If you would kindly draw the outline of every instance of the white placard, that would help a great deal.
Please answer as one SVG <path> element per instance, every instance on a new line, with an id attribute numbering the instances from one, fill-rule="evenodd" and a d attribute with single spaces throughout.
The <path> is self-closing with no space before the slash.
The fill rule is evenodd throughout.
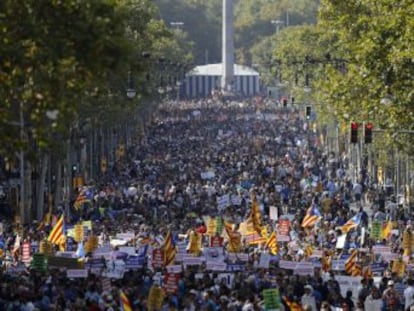
<path id="1" fill-rule="evenodd" d="M 118 233 L 116 234 L 116 238 L 122 240 L 129 241 L 135 238 L 135 232 L 130 231 L 128 232 L 122 233 Z"/>
<path id="2" fill-rule="evenodd" d="M 225 282 L 226 285 L 230 288 L 232 288 L 233 285 L 234 275 L 233 273 L 219 273 L 217 277 L 221 282 Z"/>
<path id="3" fill-rule="evenodd" d="M 339 275 L 336 275 L 335 278 L 338 282 L 340 286 L 341 293 L 343 297 L 346 297 L 346 291 L 351 290 L 353 294 L 353 297 L 358 297 L 358 291 L 360 287 L 362 277 L 358 276 L 358 277 Z"/>
<path id="4" fill-rule="evenodd" d="M 88 270 L 86 269 L 67 269 L 67 277 L 70 278 L 87 278 L 88 276 Z"/>
<path id="5" fill-rule="evenodd" d="M 269 211 L 269 218 L 272 220 L 278 220 L 278 208 L 275 206 L 270 206 Z"/>
<path id="6" fill-rule="evenodd" d="M 257 266 L 259 268 L 261 268 L 268 269 L 269 267 L 272 256 L 270 254 L 262 253 L 261 252 L 260 259 L 260 260 Z"/>
<path id="7" fill-rule="evenodd" d="M 226 271 L 227 269 L 227 264 L 224 262 L 213 261 L 209 261 L 207 262 L 206 263 L 206 270 L 211 271 Z"/>
<path id="8" fill-rule="evenodd" d="M 340 236 L 337 239 L 336 248 L 339 249 L 343 249 L 345 245 L 347 234 L 344 234 Z"/>

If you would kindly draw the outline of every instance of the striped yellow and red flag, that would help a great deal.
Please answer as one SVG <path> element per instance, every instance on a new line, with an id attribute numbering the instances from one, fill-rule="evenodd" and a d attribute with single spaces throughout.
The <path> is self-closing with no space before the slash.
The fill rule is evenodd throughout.
<path id="1" fill-rule="evenodd" d="M 289 298 L 285 296 L 284 299 L 284 300 L 286 304 L 290 310 L 291 311 L 301 311 L 303 310 L 301 305 L 298 303 L 294 301 L 289 299 Z"/>
<path id="2" fill-rule="evenodd" d="M 278 252 L 277 236 L 275 231 L 273 231 L 266 241 L 265 248 L 269 249 L 269 251 L 272 255 L 276 255 Z"/>
<path id="3" fill-rule="evenodd" d="M 55 244 L 59 244 L 61 240 L 64 235 L 64 215 L 62 214 L 61 216 L 54 226 L 49 234 L 48 238 L 47 240 L 52 243 Z"/>
<path id="4" fill-rule="evenodd" d="M 362 265 L 359 263 L 355 263 L 352 270 L 351 275 L 352 276 L 361 276 L 362 274 Z"/>
<path id="5" fill-rule="evenodd" d="M 176 247 L 172 238 L 172 234 L 170 230 L 167 233 L 164 244 L 164 265 L 166 266 L 170 265 L 174 263 L 175 257 L 177 252 Z"/>
<path id="6" fill-rule="evenodd" d="M 120 291 L 120 309 L 123 311 L 132 311 L 132 306 L 128 298 L 125 293 L 121 290 Z"/>
<path id="7" fill-rule="evenodd" d="M 354 249 L 356 250 L 353 250 L 349 257 L 346 259 L 345 264 L 345 272 L 350 275 L 352 275 L 353 271 L 357 261 L 358 250 Z"/>

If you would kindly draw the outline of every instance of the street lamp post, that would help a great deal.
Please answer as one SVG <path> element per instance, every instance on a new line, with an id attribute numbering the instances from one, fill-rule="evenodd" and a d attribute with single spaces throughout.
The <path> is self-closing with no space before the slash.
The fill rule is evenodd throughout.
<path id="1" fill-rule="evenodd" d="M 128 80 L 127 84 L 126 95 L 129 99 L 133 99 L 136 95 L 136 90 L 134 84 L 133 78 L 130 70 L 128 73 Z"/>
<path id="2" fill-rule="evenodd" d="M 25 157 L 23 148 L 21 148 L 19 156 L 20 176 L 20 192 L 19 197 L 20 195 L 19 207 L 20 223 L 22 226 L 25 222 L 25 202 L 26 204 L 25 196 L 26 192 L 25 191 Z M 19 108 L 19 118 L 20 134 L 20 138 L 22 142 L 24 138 L 24 128 L 25 124 L 24 123 L 23 106 L 23 102 L 21 101 L 20 101 Z"/>
<path id="3" fill-rule="evenodd" d="M 271 20 L 271 23 L 275 25 L 276 30 L 276 34 L 279 34 L 280 26 L 280 25 L 284 24 L 284 22 L 280 20 Z"/>
<path id="4" fill-rule="evenodd" d="M 179 29 L 185 24 L 182 22 L 170 22 L 170 24 L 171 26 L 177 28 L 175 29 Z"/>

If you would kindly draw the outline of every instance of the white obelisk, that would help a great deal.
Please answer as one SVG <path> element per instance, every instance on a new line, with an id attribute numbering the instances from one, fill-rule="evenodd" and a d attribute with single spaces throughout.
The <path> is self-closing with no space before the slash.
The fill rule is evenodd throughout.
<path id="1" fill-rule="evenodd" d="M 234 31 L 234 23 L 233 0 L 223 0 L 223 10 L 222 33 L 222 75 L 221 86 L 223 92 L 231 92 L 233 83 L 234 75 L 234 37 L 233 39 Z"/>

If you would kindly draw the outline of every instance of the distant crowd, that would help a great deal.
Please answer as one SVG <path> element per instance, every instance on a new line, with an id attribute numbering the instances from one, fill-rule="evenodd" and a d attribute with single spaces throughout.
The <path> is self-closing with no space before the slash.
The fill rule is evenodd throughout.
<path id="1" fill-rule="evenodd" d="M 79 188 L 69 209 L 56 209 L 41 222 L 26 225 L 21 232 L 10 222 L 2 221 L 0 240 L 1 270 L 0 310 L 13 311 L 85 310 L 89 311 L 142 310 L 167 311 L 177 310 L 248 311 L 257 310 L 354 311 L 371 311 L 414 310 L 413 245 L 410 217 L 393 201 L 392 194 L 363 166 L 357 174 L 345 148 L 329 151 L 324 143 L 323 134 L 316 129 L 312 121 L 306 119 L 300 106 L 282 106 L 277 101 L 257 99 L 236 102 L 214 99 L 163 103 L 145 134 L 129 144 L 126 152 L 102 178 Z M 63 236 L 47 250 L 52 232 Z M 62 229 L 58 228 L 59 219 L 64 219 Z"/>

